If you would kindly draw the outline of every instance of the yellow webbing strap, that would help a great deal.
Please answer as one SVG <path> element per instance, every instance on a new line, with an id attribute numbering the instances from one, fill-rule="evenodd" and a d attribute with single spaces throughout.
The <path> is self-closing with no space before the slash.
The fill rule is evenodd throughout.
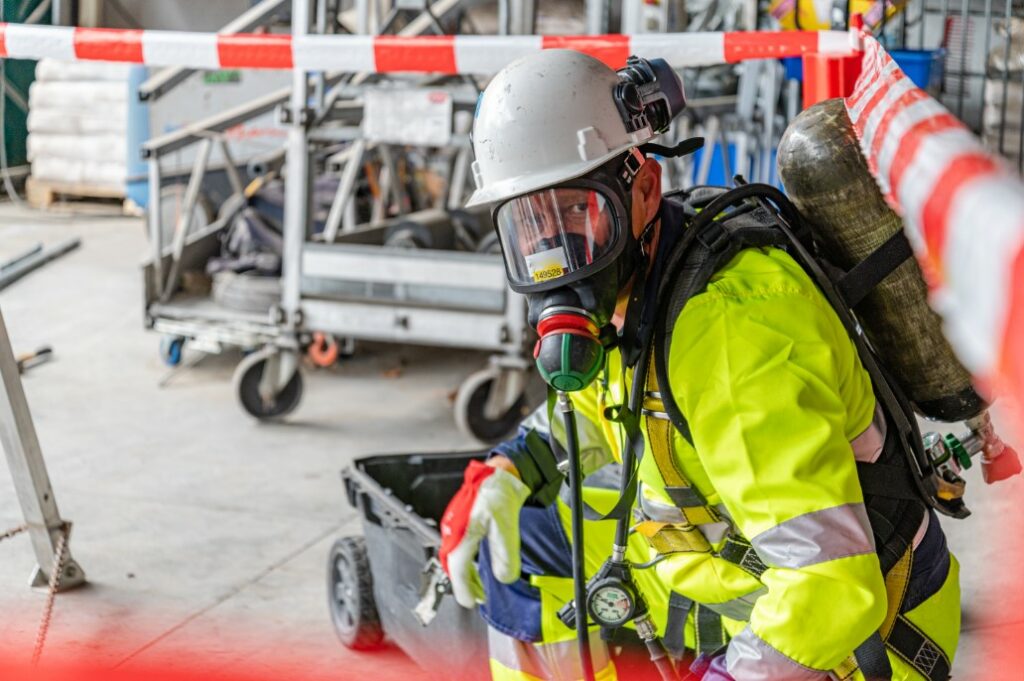
<path id="1" fill-rule="evenodd" d="M 842 662 L 839 666 L 832 670 L 832 674 L 840 681 L 845 681 L 853 676 L 858 671 L 859 667 L 855 657 L 852 654 Z"/>
<path id="2" fill-rule="evenodd" d="M 909 546 L 903 555 L 885 576 L 885 584 L 887 596 L 887 612 L 879 631 L 883 641 L 888 639 L 901 608 L 908 587 L 913 559 L 913 549 Z M 859 669 L 855 656 L 852 654 L 831 672 L 841 681 L 845 681 L 853 676 Z"/>
<path id="3" fill-rule="evenodd" d="M 636 532 L 645 538 L 650 546 L 660 554 L 664 554 L 684 552 L 711 552 L 711 546 L 699 529 L 691 525 L 685 525 L 652 521 L 644 521 L 635 526 Z"/>
<path id="4" fill-rule="evenodd" d="M 680 468 L 675 458 L 672 440 L 673 426 L 670 420 L 648 416 L 645 420 L 653 455 L 663 479 L 667 486 L 676 487 L 689 487 L 690 483 Z M 661 398 L 655 369 L 652 361 L 647 377 L 646 393 L 643 400 L 643 410 L 647 411 L 665 413 L 665 408 Z"/>
<path id="5" fill-rule="evenodd" d="M 669 419 L 647 415 L 644 419 L 653 458 L 667 488 L 692 488 L 691 483 L 682 471 L 676 459 L 673 442 L 674 426 Z M 647 391 L 642 402 L 643 412 L 665 413 L 665 407 L 659 395 L 656 373 L 652 364 L 647 377 Z M 689 524 L 698 525 L 718 522 L 722 518 L 714 507 L 705 505 L 680 507 Z"/>
<path id="6" fill-rule="evenodd" d="M 885 582 L 888 604 L 886 616 L 880 629 L 880 633 L 883 641 L 888 639 L 901 608 L 909 583 L 913 560 L 913 548 L 908 546 L 903 555 L 885 576 Z"/>

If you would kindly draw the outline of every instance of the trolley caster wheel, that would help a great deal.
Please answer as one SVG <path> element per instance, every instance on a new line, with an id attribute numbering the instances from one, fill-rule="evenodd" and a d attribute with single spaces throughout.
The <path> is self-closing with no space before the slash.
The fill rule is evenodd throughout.
<path id="1" fill-rule="evenodd" d="M 456 423 L 463 432 L 486 444 L 492 444 L 500 441 L 512 433 L 525 415 L 527 408 L 525 392 L 520 392 L 510 406 L 500 404 L 501 394 L 505 389 L 502 372 L 487 368 L 472 375 L 463 382 L 458 391 L 454 407 Z M 496 387 L 499 392 L 492 398 L 492 392 Z"/>
<path id="2" fill-rule="evenodd" d="M 494 254 L 501 255 L 501 244 L 497 232 L 491 232 L 487 234 L 478 242 L 475 250 L 479 253 Z"/>
<path id="3" fill-rule="evenodd" d="M 364 537 L 344 537 L 337 540 L 330 549 L 327 565 L 327 576 L 328 604 L 335 631 L 341 641 L 346 647 L 357 650 L 370 650 L 380 647 L 384 639 L 384 633 L 373 594 L 373 582 Z"/>
<path id="4" fill-rule="evenodd" d="M 303 390 L 302 376 L 297 367 L 297 357 L 272 349 L 252 353 L 245 357 L 236 369 L 234 376 L 234 385 L 236 394 L 243 409 L 252 416 L 261 420 L 280 418 L 294 411 L 301 399 Z M 264 376 L 266 370 L 280 371 L 282 363 L 290 364 L 291 375 L 281 388 L 275 388 L 274 376 Z"/>
<path id="5" fill-rule="evenodd" d="M 165 364 L 172 367 L 177 366 L 181 363 L 185 341 L 185 337 L 175 336 L 162 336 L 160 343 L 160 355 Z"/>

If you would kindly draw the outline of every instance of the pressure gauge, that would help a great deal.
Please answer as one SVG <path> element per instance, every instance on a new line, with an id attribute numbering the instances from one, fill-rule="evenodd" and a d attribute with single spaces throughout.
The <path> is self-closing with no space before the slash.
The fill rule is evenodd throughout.
<path id="1" fill-rule="evenodd" d="M 615 627 L 620 626 L 633 619 L 636 606 L 636 596 L 631 587 L 617 578 L 611 577 L 600 581 L 591 587 L 588 597 L 588 610 L 592 619 L 599 625 L 607 627 Z"/>

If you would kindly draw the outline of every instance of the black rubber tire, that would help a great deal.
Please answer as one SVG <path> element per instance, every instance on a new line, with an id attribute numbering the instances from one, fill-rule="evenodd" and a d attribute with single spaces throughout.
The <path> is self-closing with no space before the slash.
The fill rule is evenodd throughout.
<path id="1" fill-rule="evenodd" d="M 364 537 L 344 537 L 336 540 L 330 550 L 327 563 L 327 588 L 328 604 L 334 629 L 340 640 L 346 647 L 356 650 L 371 650 L 381 647 L 384 641 L 384 633 L 373 594 L 373 582 Z"/>
<path id="2" fill-rule="evenodd" d="M 506 412 L 493 419 L 488 418 L 484 413 L 490 392 L 494 384 L 494 380 L 487 380 L 476 385 L 465 401 L 457 400 L 455 408 L 462 411 L 457 416 L 457 422 L 471 435 L 484 444 L 494 444 L 507 438 L 514 431 L 526 414 L 527 410 L 526 394 L 521 394 Z"/>
<path id="3" fill-rule="evenodd" d="M 479 242 L 476 249 L 477 253 L 501 254 L 501 244 L 497 233 L 492 231 L 484 236 Z"/>
<path id="4" fill-rule="evenodd" d="M 429 249 L 433 247 L 433 235 L 427 226 L 411 220 L 406 220 L 390 226 L 386 231 L 383 245 L 386 247 L 410 249 Z"/>
<path id="5" fill-rule="evenodd" d="M 280 278 L 253 274 L 242 274 L 226 271 L 214 274 L 212 278 L 212 299 L 221 306 L 233 310 L 263 314 L 268 314 L 270 309 L 280 304 L 282 292 Z"/>
<path id="6" fill-rule="evenodd" d="M 234 380 L 236 395 L 243 409 L 252 416 L 261 420 L 268 420 L 283 417 L 295 410 L 301 400 L 303 392 L 303 381 L 301 372 L 297 369 L 282 390 L 276 395 L 271 403 L 264 403 L 259 393 L 259 386 L 266 363 L 267 357 L 246 357 L 236 370 L 236 375 Z"/>

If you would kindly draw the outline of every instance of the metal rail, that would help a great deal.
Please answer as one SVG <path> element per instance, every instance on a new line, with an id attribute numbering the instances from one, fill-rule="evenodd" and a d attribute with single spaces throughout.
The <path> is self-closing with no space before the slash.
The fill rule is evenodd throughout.
<path id="1" fill-rule="evenodd" d="M 220 29 L 218 33 L 227 35 L 251 31 L 255 28 L 270 23 L 285 4 L 286 0 L 263 0 Z M 193 69 L 171 67 L 160 71 L 145 81 L 139 88 L 138 95 L 140 100 L 144 101 L 157 99 L 175 87 L 196 71 Z"/>

